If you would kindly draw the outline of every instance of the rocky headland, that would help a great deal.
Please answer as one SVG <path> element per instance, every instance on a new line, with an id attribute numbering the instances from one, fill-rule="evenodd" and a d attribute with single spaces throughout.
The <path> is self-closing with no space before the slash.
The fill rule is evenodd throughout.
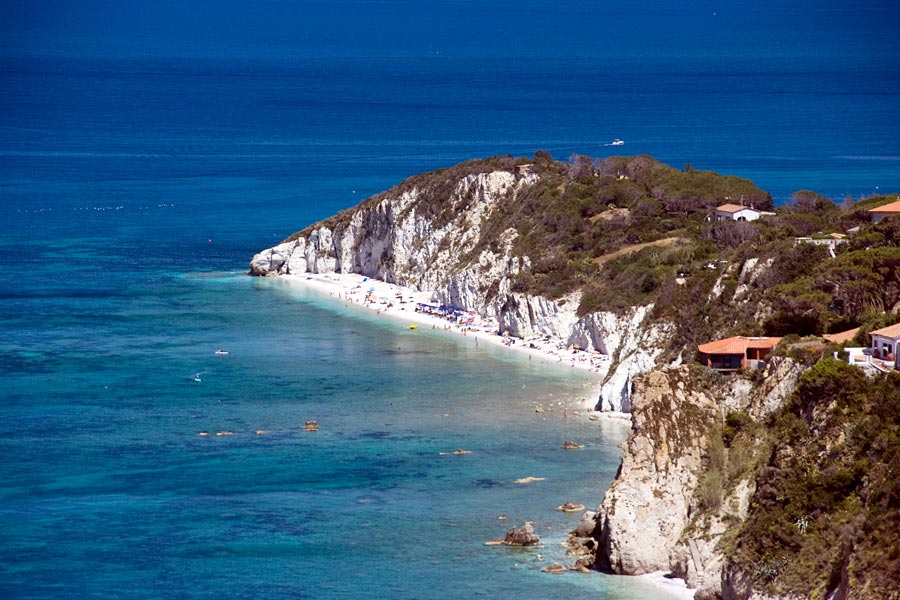
<path id="1" fill-rule="evenodd" d="M 735 201 L 764 210 L 772 209 L 771 198 L 747 181 L 689 169 L 678 171 L 647 157 L 573 158 L 562 164 L 539 152 L 532 161 L 505 157 L 473 162 L 412 178 L 332 218 L 313 225 L 253 257 L 250 272 L 256 276 L 358 274 L 423 292 L 435 302 L 476 312 L 498 324 L 496 335 L 552 338 L 570 350 L 604 356 L 597 410 L 631 412 L 632 432 L 623 446 L 622 466 L 596 512 L 587 511 L 569 539 L 570 570 L 598 570 L 629 575 L 666 571 L 686 580 L 698 599 L 896 598 L 900 574 L 900 384 L 897 373 L 868 372 L 837 359 L 842 349 L 821 335 L 859 324 L 856 343 L 868 344 L 866 332 L 893 322 L 900 297 L 900 225 L 868 222 L 867 209 L 890 201 L 880 196 L 843 208 L 812 192 L 797 192 L 794 204 L 753 223 L 717 220 L 716 204 Z M 784 337 L 763 370 L 724 374 L 696 363 L 699 344 L 730 335 L 768 335 Z M 855 227 L 858 233 L 849 242 L 803 243 L 800 237 L 834 230 L 832 241 Z"/>

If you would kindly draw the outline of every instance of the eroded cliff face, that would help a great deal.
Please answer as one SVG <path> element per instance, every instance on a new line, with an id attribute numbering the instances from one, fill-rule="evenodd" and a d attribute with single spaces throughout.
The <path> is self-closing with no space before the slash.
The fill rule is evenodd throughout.
<path id="1" fill-rule="evenodd" d="M 354 210 L 349 220 L 332 228 L 319 226 L 294 240 L 263 251 L 255 256 L 251 263 L 251 275 L 268 275 L 339 272 L 360 274 L 422 290 L 429 290 L 446 286 L 449 275 L 459 269 L 459 259 L 470 253 L 481 240 L 482 225 L 501 201 L 513 202 L 518 190 L 535 182 L 536 176 L 518 178 L 509 172 L 496 172 L 466 176 L 457 183 L 447 198 L 441 198 L 440 210 L 436 212 L 431 198 L 426 202 L 422 192 L 415 188 L 397 193 L 384 195 L 378 202 L 364 204 Z M 509 274 L 517 272 L 519 264 L 508 264 L 502 269 Z"/>
<path id="2" fill-rule="evenodd" d="M 622 464 L 597 513 L 594 532 L 597 549 L 595 567 L 621 574 L 636 575 L 661 570 L 675 573 L 697 590 L 696 599 L 722 598 L 725 556 L 721 538 L 747 518 L 749 504 L 757 485 L 751 468 L 740 466 L 750 457 L 733 455 L 723 447 L 715 447 L 716 440 L 721 440 L 726 414 L 738 412 L 759 419 L 780 407 L 795 387 L 804 368 L 789 359 L 773 359 L 762 382 L 755 384 L 740 378 L 724 379 L 700 367 L 683 366 L 650 372 L 635 378 L 632 400 L 632 432 L 623 446 Z"/>
<path id="3" fill-rule="evenodd" d="M 713 396 L 705 391 L 692 389 L 689 368 L 682 367 L 666 371 L 653 371 L 637 379 L 632 397 L 632 432 L 623 448 L 623 458 L 619 473 L 607 492 L 599 510 L 600 539 L 597 563 L 600 568 L 621 574 L 638 575 L 660 570 L 670 570 L 669 554 L 680 538 L 688 522 L 692 496 L 707 444 L 707 433 L 711 426 L 721 419 L 721 409 Z"/>
<path id="4" fill-rule="evenodd" d="M 515 276 L 531 268 L 531 258 L 514 254 L 517 232 L 511 228 L 489 237 L 485 230 L 492 214 L 503 204 L 515 203 L 517 195 L 539 180 L 535 173 L 517 176 L 504 170 L 462 177 L 435 209 L 435 199 L 417 188 L 382 195 L 378 200 L 360 205 L 344 220 L 331 227 L 318 224 L 297 238 L 260 252 L 251 260 L 251 274 L 261 276 L 312 273 L 356 273 L 424 291 L 431 291 L 435 300 L 497 318 L 500 330 L 518 336 L 549 334 L 587 351 L 598 351 L 609 356 L 601 374 L 606 378 L 596 407 L 601 410 L 630 412 L 630 386 L 634 376 L 656 367 L 669 331 L 668 326 L 650 323 L 648 306 L 634 308 L 620 316 L 606 311 L 578 317 L 579 292 L 557 300 L 512 291 Z"/>

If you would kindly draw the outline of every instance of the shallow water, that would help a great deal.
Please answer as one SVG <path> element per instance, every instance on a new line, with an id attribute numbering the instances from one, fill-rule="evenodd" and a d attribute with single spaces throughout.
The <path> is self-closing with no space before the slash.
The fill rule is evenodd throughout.
<path id="1" fill-rule="evenodd" d="M 557 544 L 579 518 L 552 510 L 567 500 L 596 505 L 618 464 L 618 448 L 627 430 L 622 424 L 534 412 L 534 403 L 574 403 L 586 397 L 593 380 L 553 365 L 542 365 L 439 332 L 406 329 L 398 322 L 344 308 L 342 304 L 281 282 L 236 275 L 169 277 L 146 293 L 132 292 L 130 304 L 98 322 L 60 314 L 49 327 L 55 335 L 20 349 L 3 363 L 5 390 L 0 438 L 4 454 L 2 498 L 4 589 L 13 596 L 119 595 L 125 591 L 139 597 L 318 593 L 331 597 L 423 597 L 439 586 L 448 598 L 545 589 L 597 590 L 601 597 L 642 597 L 629 587 L 614 594 L 602 575 L 553 577 L 532 570 L 564 557 Z M 530 519 L 548 544 L 540 553 L 482 546 L 482 542 Z M 306 419 L 317 419 L 321 429 L 313 434 L 301 430 Z M 159 310 L 160 300 L 174 297 L 179 310 Z M 569 438 L 586 444 L 575 452 L 560 449 Z M 546 478 L 526 486 L 512 483 L 525 476 Z M 458 447 L 473 451 L 466 456 L 441 455 Z M 215 347 L 228 348 L 229 356 L 215 356 Z"/>

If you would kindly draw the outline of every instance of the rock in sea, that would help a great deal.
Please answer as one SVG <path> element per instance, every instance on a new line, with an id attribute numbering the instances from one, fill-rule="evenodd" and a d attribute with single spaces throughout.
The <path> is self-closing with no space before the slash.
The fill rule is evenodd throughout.
<path id="1" fill-rule="evenodd" d="M 504 539 L 504 544 L 511 546 L 535 546 L 540 543 L 540 539 L 534 532 L 533 522 L 525 522 L 523 526 L 519 529 L 512 527 L 509 529 Z"/>
<path id="2" fill-rule="evenodd" d="M 558 563 L 553 563 L 545 568 L 544 567 L 543 572 L 555 574 L 560 574 L 566 571 L 566 568 L 562 564 Z"/>
<path id="3" fill-rule="evenodd" d="M 578 512 L 584 510 L 585 506 L 582 504 L 570 502 L 567 502 L 562 505 L 555 507 L 555 510 L 566 512 Z"/>

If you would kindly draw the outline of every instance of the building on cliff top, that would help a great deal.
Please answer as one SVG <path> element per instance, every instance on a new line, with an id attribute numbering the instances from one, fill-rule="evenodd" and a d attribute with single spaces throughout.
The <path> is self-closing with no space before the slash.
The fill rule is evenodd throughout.
<path id="1" fill-rule="evenodd" d="M 517 178 L 523 177 L 532 173 L 534 165 L 532 164 L 523 164 L 515 166 L 515 174 Z"/>
<path id="2" fill-rule="evenodd" d="M 753 369 L 764 368 L 766 360 L 781 339 L 780 337 L 757 337 L 736 336 L 699 345 L 700 361 L 707 367 L 721 371 L 734 371 L 740 369 Z"/>
<path id="3" fill-rule="evenodd" d="M 773 215 L 776 213 L 757 210 L 751 207 L 728 203 L 716 207 L 714 215 L 714 221 L 721 221 L 733 220 L 738 221 L 753 221 L 758 219 L 763 216 Z"/>
<path id="4" fill-rule="evenodd" d="M 852 340 L 857 334 L 860 328 L 858 327 L 841 332 L 830 334 L 826 334 L 821 337 L 832 343 L 841 344 Z"/>
<path id="5" fill-rule="evenodd" d="M 877 207 L 868 211 L 869 214 L 873 223 L 877 223 L 888 217 L 894 217 L 900 214 L 900 197 L 896 201 Z"/>
<path id="6" fill-rule="evenodd" d="M 873 357 L 893 363 L 895 368 L 900 367 L 900 337 L 900 323 L 869 332 Z"/>

